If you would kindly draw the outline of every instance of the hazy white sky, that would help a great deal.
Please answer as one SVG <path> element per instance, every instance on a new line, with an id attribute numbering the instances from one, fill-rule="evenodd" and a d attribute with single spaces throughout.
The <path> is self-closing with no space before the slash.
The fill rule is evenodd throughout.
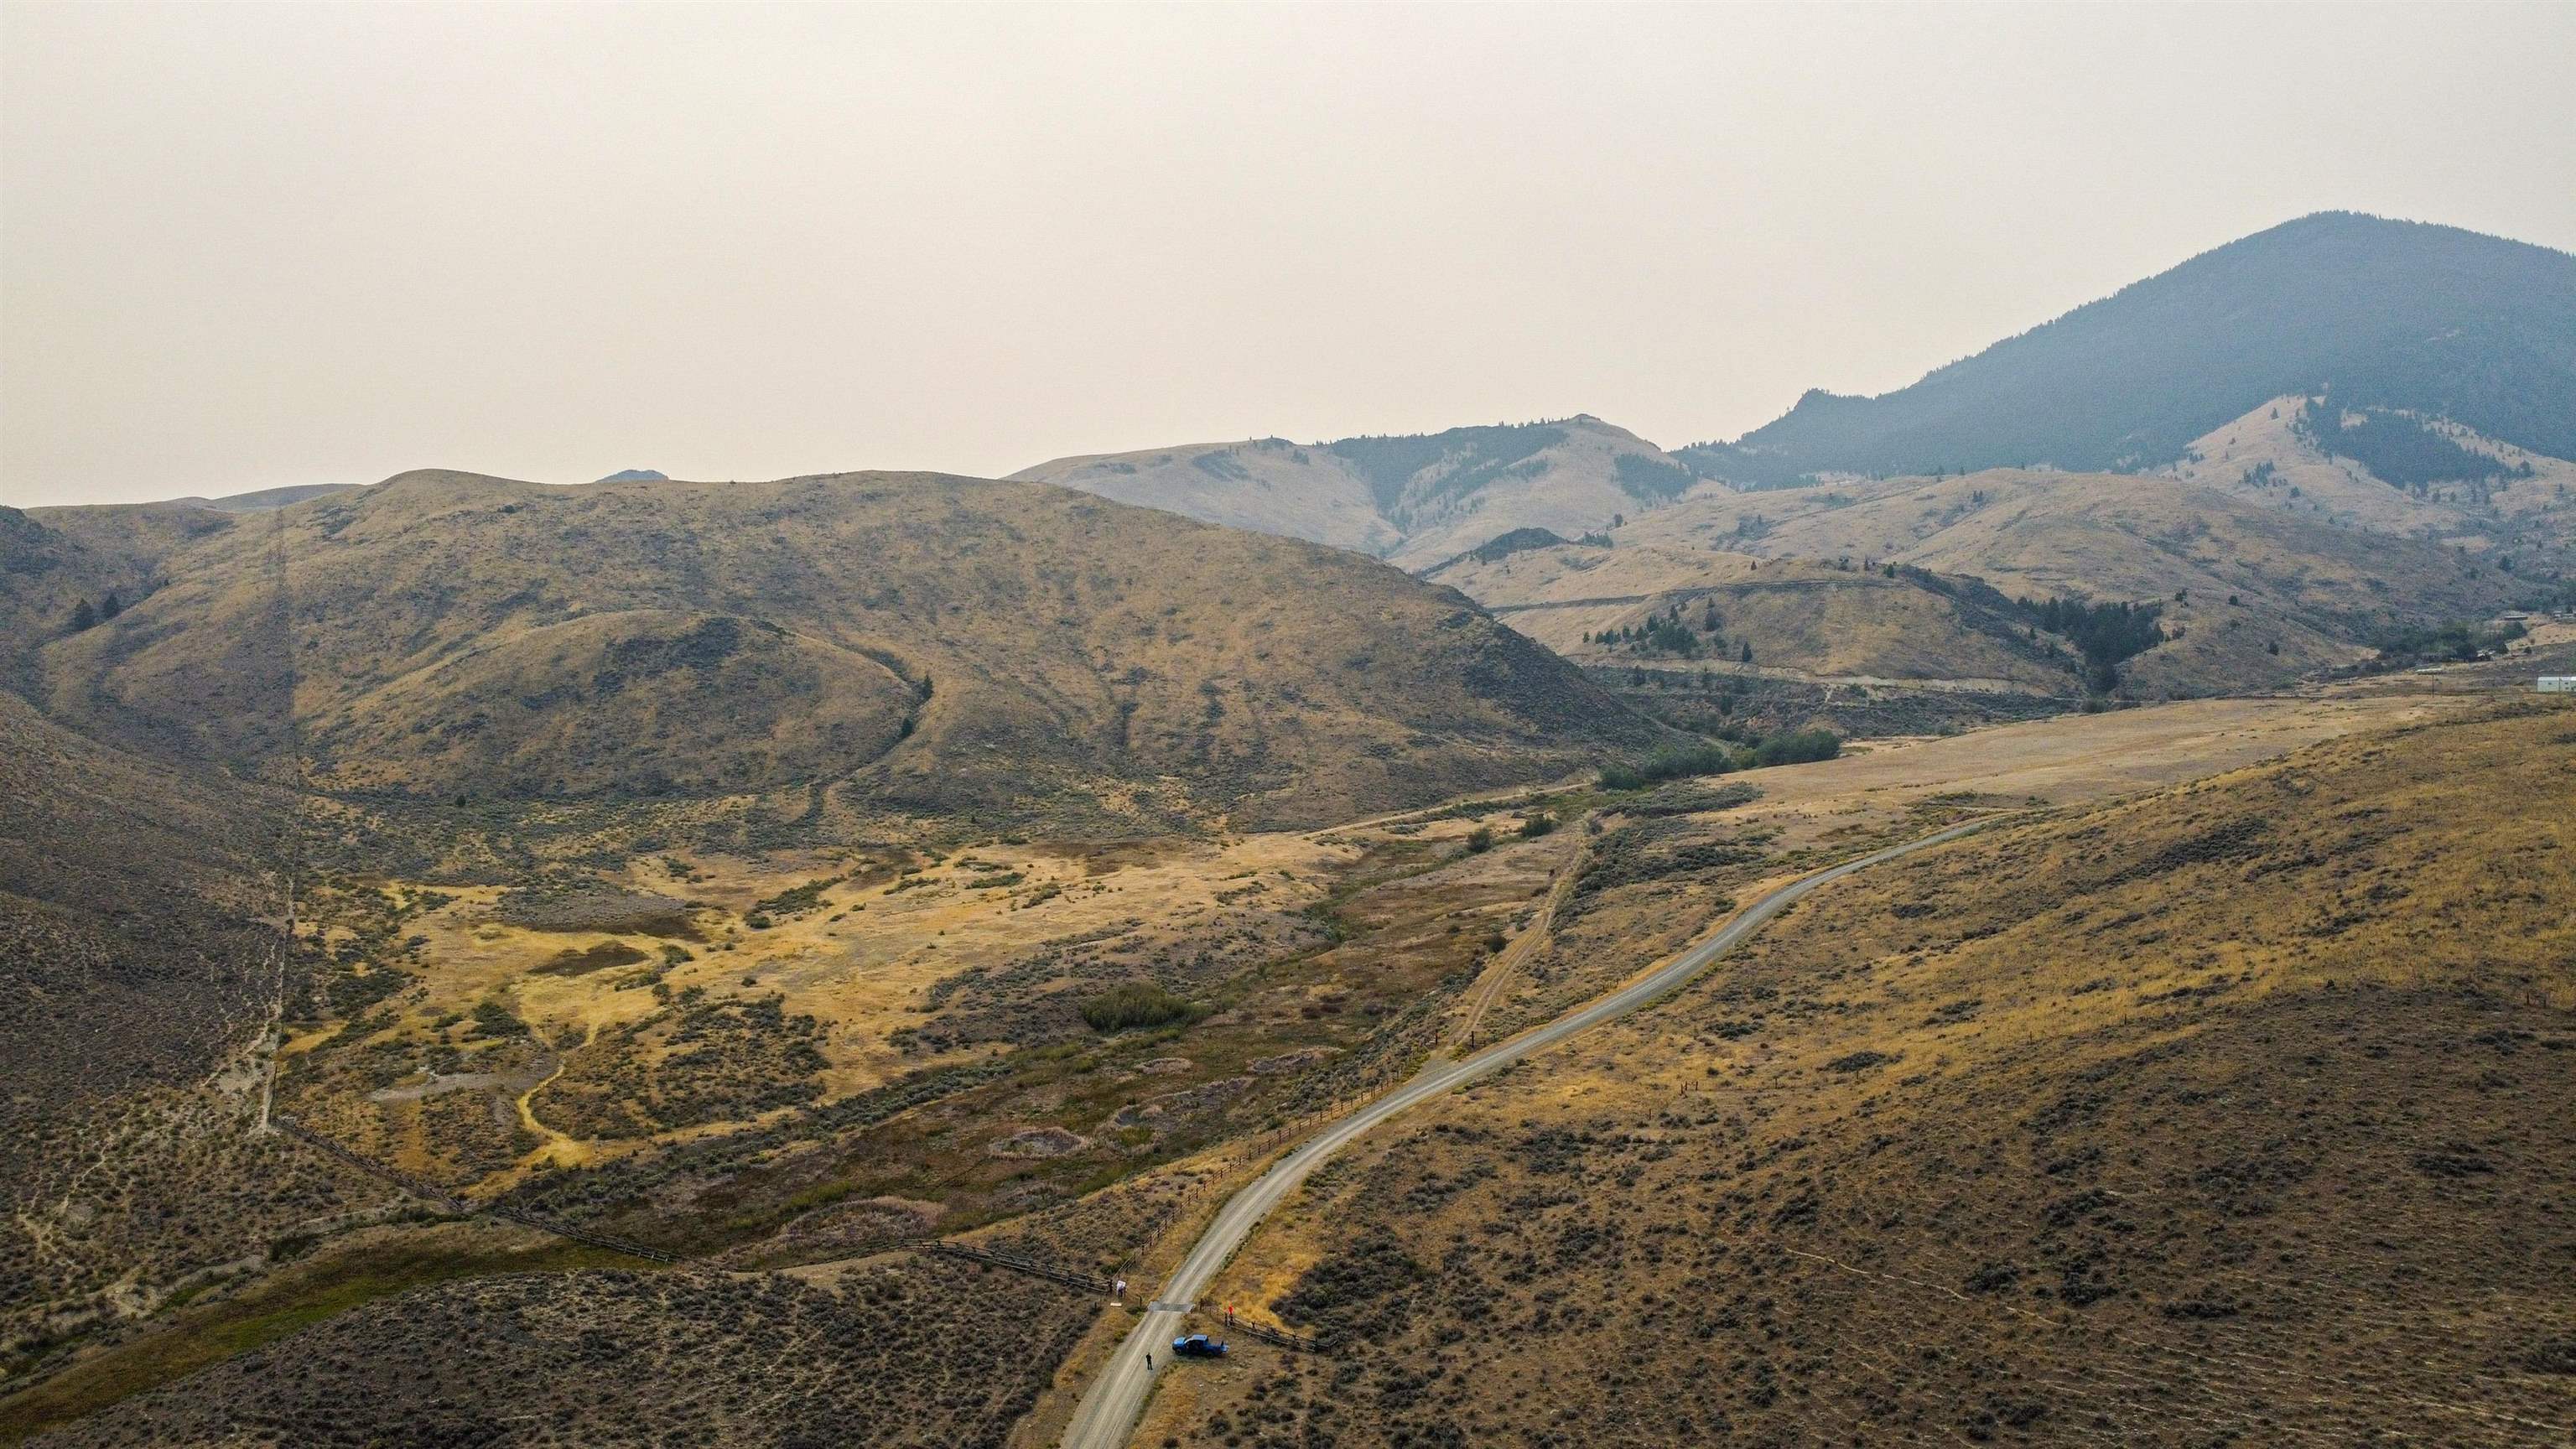
<path id="1" fill-rule="evenodd" d="M 0 502 L 26 506 L 374 479 L 417 465 L 578 482 L 630 465 L 714 479 L 884 466 L 999 474 L 1054 455 L 1270 434 L 1305 439 L 1593 411 L 1669 446 L 1758 426 L 1811 386 L 1874 393 L 2210 246 L 2332 206 L 2429 219 L 2576 250 L 2576 6 L 1250 9 L 10 4 L 0 25 Z"/>

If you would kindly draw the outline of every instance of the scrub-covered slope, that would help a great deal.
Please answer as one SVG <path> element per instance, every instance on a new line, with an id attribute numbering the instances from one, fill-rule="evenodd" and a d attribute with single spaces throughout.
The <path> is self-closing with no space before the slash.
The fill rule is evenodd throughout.
<path id="1" fill-rule="evenodd" d="M 1979 581 L 1889 565 L 1864 569 L 1857 560 L 1768 559 L 1741 553 L 1665 547 L 1557 544 L 1462 560 L 1428 576 L 1474 596 L 1513 627 L 1584 664 L 1644 664 L 1660 668 L 1747 665 L 1830 678 L 1855 676 L 1918 681 L 1976 680 L 2043 693 L 2072 693 L 2078 660 L 2055 640 L 2037 638 L 2024 611 Z"/>
<path id="2" fill-rule="evenodd" d="M 1262 1358 L 1236 1373 L 1191 1373 L 1161 1389 L 1139 1441 L 1213 1445 L 1252 1423 L 1291 1442 L 1660 1445 L 1680 1443 L 2339 1444 L 2397 1440 L 2520 1447 L 2566 1442 L 2576 1367 L 2576 1148 L 2564 1126 L 2576 1113 L 2576 837 L 2554 802 L 2576 790 L 2576 710 L 2533 708 L 2349 739 L 2178 790 L 1989 834 L 1891 864 L 1818 893 L 1674 998 L 1445 1103 L 1318 1174 L 1204 1296 L 1314 1333 L 1331 1358 L 1320 1373 Z M 1690 835 L 1651 818 L 1621 827 L 1688 861 Z M 1675 887 L 1650 880 L 1614 888 L 1649 902 Z"/>
<path id="3" fill-rule="evenodd" d="M 2482 617 L 2547 587 L 2482 555 L 2427 540 L 2371 534 L 2209 488 L 2164 479 L 1995 469 L 1965 476 L 1863 480 L 1742 494 L 1701 494 L 1618 531 L 1617 544 L 1890 564 L 1977 578 L 2012 598 L 2061 598 L 2150 608 L 2166 639 L 2119 666 L 2133 692 L 2181 696 L 2268 687 L 2370 657 L 2372 643 L 2392 629 Z"/>

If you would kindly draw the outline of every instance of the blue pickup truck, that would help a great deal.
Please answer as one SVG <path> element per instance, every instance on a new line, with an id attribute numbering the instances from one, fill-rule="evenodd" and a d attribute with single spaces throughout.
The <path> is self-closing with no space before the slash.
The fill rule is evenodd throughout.
<path id="1" fill-rule="evenodd" d="M 1222 1341 L 1212 1341 L 1206 1334 L 1193 1334 L 1173 1340 L 1172 1350 L 1176 1357 L 1219 1358 L 1226 1356 L 1229 1347 Z"/>

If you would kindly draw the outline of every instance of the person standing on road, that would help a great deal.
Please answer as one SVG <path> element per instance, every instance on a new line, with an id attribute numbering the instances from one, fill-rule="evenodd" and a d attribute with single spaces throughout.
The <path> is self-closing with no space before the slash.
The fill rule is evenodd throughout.
<path id="1" fill-rule="evenodd" d="M 1152 1352 L 1148 1351 L 1145 1356 L 1145 1366 L 1150 1373 L 1154 1365 L 1153 1364 Z"/>

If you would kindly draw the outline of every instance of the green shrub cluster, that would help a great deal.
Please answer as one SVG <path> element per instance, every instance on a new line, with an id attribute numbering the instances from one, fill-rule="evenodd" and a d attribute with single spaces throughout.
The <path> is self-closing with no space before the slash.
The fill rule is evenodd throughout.
<path id="1" fill-rule="evenodd" d="M 1827 729 L 1817 728 L 1774 733 L 1739 751 L 1719 742 L 1662 749 L 1638 761 L 1605 763 L 1598 773 L 1598 785 L 1605 790 L 1633 790 L 1679 778 L 1730 773 L 1739 770 L 1830 759 L 1840 754 L 1840 738 Z"/>
<path id="2" fill-rule="evenodd" d="M 2161 604 L 2089 603 L 2082 600 L 2051 598 L 2036 601 L 2025 598 L 2016 601 L 2038 628 L 2062 635 L 2075 644 L 2085 661 L 2085 681 L 2094 692 L 2107 694 L 2119 684 L 2118 664 L 2157 646 L 2168 638 L 2158 621 Z"/>
<path id="3" fill-rule="evenodd" d="M 2528 632 L 2519 622 L 2494 627 L 2476 621 L 2455 621 L 2437 625 L 2393 628 L 2379 634 L 2371 641 L 2382 653 L 2382 662 L 2400 665 L 2421 661 L 2467 661 L 2499 650 Z"/>
<path id="4" fill-rule="evenodd" d="M 1126 983 L 1085 1001 L 1080 1016 L 1094 1029 L 1105 1033 L 1193 1020 L 1202 1014 L 1200 1007 L 1151 983 Z"/>
<path id="5" fill-rule="evenodd" d="M 1600 768 L 1599 783 L 1603 789 L 1618 790 L 1636 789 L 1667 780 L 1692 776 L 1728 773 L 1740 767 L 1736 752 L 1721 744 L 1664 748 L 1636 762 L 1614 762 Z"/>
<path id="6" fill-rule="evenodd" d="M 496 994 L 479 1000 L 473 1010 L 476 1034 L 483 1037 L 499 1039 L 529 1034 L 525 1022 L 519 1018 L 506 998 Z"/>
<path id="7" fill-rule="evenodd" d="M 1751 764 L 1761 767 L 1834 759 L 1840 753 L 1840 738 L 1829 730 L 1818 728 L 1776 733 L 1763 739 L 1751 750 Z"/>
<path id="8" fill-rule="evenodd" d="M 828 889 L 844 880 L 846 876 L 834 876 L 807 882 L 756 902 L 750 914 L 777 917 L 797 914 L 819 908 L 825 904 L 824 894 Z"/>

